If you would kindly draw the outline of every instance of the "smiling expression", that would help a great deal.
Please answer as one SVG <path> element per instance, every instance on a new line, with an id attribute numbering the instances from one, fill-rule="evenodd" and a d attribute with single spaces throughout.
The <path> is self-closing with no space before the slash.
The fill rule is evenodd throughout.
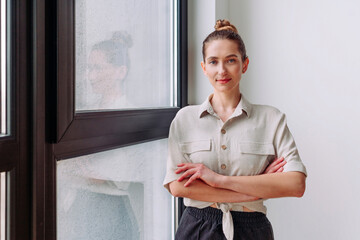
<path id="1" fill-rule="evenodd" d="M 248 60 L 242 61 L 241 54 L 238 49 L 236 42 L 230 40 L 224 39 L 219 40 L 214 40 L 206 44 L 205 57 L 205 62 L 202 62 L 201 65 L 204 73 L 208 78 L 210 82 L 214 88 L 214 91 L 221 92 L 233 92 L 239 91 L 239 85 L 242 74 L 246 72 L 249 61 Z"/>

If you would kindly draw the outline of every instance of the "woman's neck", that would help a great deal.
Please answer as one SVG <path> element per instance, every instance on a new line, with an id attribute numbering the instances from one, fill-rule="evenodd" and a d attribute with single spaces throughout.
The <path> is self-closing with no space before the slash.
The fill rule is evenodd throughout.
<path id="1" fill-rule="evenodd" d="M 210 101 L 214 110 L 224 123 L 230 117 L 238 105 L 240 101 L 241 97 L 240 91 L 239 90 L 231 93 L 219 92 L 215 91 Z"/>
<path id="2" fill-rule="evenodd" d="M 103 94 L 101 99 L 100 100 L 99 105 L 104 108 L 108 108 L 117 107 L 113 105 L 122 97 L 122 93 L 120 87 L 117 86 L 113 88 L 108 90 L 107 92 Z"/>

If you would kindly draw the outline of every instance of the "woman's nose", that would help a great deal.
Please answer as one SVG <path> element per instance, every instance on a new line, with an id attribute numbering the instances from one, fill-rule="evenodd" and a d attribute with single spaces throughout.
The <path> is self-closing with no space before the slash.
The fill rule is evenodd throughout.
<path id="1" fill-rule="evenodd" d="M 219 67 L 218 72 L 220 75 L 223 75 L 227 73 L 227 71 L 225 65 L 222 63 L 218 64 Z"/>

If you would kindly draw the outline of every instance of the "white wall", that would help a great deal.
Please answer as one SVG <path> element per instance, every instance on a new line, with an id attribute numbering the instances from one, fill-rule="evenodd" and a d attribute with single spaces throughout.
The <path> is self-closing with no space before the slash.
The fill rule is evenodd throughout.
<path id="1" fill-rule="evenodd" d="M 208 80 L 203 74 L 200 64 L 202 60 L 201 50 L 202 52 L 202 42 L 210 31 L 212 31 L 214 25 L 215 13 L 216 6 L 215 5 L 215 0 L 192 0 L 188 2 L 188 40 L 189 38 L 188 47 L 188 100 L 189 104 L 196 104 L 205 100 L 206 96 L 211 92 L 211 85 L 207 84 Z"/>
<path id="2" fill-rule="evenodd" d="M 218 7 L 221 1 L 217 1 L 210 7 L 199 7 L 189 11 L 190 49 L 189 56 L 200 55 L 201 61 L 201 43 L 207 33 L 211 31 L 219 12 L 226 16 L 236 25 L 246 44 L 250 61 L 249 70 L 242 79 L 241 90 L 248 99 L 255 103 L 267 104 L 275 106 L 287 114 L 288 124 L 296 140 L 302 158 L 308 169 L 307 189 L 304 197 L 300 199 L 292 198 L 275 199 L 267 201 L 269 217 L 273 224 L 276 240 L 316 239 L 337 240 L 357 239 L 360 234 L 360 208 L 359 204 L 360 196 L 360 151 L 359 142 L 360 128 L 358 124 L 360 117 L 360 77 L 360 33 L 358 29 L 360 1 L 317 0 L 289 1 L 281 0 L 263 1 L 257 0 L 230 0 L 223 3 L 227 6 Z M 198 57 L 189 62 L 189 100 L 191 104 L 200 103 L 211 91 L 209 84 L 205 83 L 206 78 L 202 75 Z M 203 32 L 196 34 L 190 25 L 195 25 Z M 189 1 L 190 5 L 196 5 L 203 1 Z M 213 6 L 219 10 L 213 10 Z"/>

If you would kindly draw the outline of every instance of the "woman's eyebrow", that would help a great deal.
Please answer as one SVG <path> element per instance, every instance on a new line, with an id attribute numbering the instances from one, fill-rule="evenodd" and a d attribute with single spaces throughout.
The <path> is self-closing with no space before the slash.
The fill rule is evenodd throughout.
<path id="1" fill-rule="evenodd" d="M 211 56 L 207 58 L 207 60 L 218 59 L 218 57 L 212 56 Z"/>
<path id="2" fill-rule="evenodd" d="M 239 58 L 239 56 L 235 54 L 231 54 L 227 56 L 224 58 L 229 58 L 234 57 Z M 211 56 L 207 58 L 207 60 L 218 59 L 218 57 L 212 56 Z"/>
<path id="3" fill-rule="evenodd" d="M 238 58 L 238 55 L 234 54 L 232 54 L 225 57 L 227 58 L 234 57 Z"/>

